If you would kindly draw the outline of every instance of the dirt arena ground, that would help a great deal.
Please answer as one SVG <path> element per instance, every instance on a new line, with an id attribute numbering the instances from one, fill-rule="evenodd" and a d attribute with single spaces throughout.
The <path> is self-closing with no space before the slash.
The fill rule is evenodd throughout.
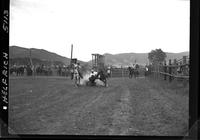
<path id="1" fill-rule="evenodd" d="M 136 79 L 122 78 L 112 78 L 108 79 L 108 87 L 94 87 L 82 86 L 77 88 L 69 78 L 49 77 L 23 77 L 19 78 L 10 78 L 9 89 L 9 121 L 10 133 L 15 134 L 52 134 L 75 135 L 126 135 L 141 136 L 145 135 L 160 136 L 182 136 L 186 134 L 188 128 L 189 116 L 189 94 L 188 85 L 184 86 L 175 82 L 170 83 L 162 80 L 156 80 L 152 78 L 144 78 L 144 77 Z"/>

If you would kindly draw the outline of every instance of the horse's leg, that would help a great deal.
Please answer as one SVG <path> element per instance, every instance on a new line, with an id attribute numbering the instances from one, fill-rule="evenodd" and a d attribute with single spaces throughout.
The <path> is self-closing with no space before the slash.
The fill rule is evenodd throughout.
<path id="1" fill-rule="evenodd" d="M 80 76 L 78 76 L 78 85 L 80 85 Z"/>
<path id="2" fill-rule="evenodd" d="M 105 79 L 105 87 L 107 87 L 107 79 Z"/>
<path id="3" fill-rule="evenodd" d="M 131 71 L 130 76 L 131 79 L 133 75 L 133 74 Z"/>
<path id="4" fill-rule="evenodd" d="M 78 76 L 76 76 L 76 84 L 78 87 L 79 80 Z"/>
<path id="5" fill-rule="evenodd" d="M 75 83 L 76 88 L 78 85 L 77 84 L 77 80 L 78 82 L 77 76 L 74 77 Z"/>
<path id="6" fill-rule="evenodd" d="M 79 75 L 77 75 L 75 76 L 76 82 L 76 83 L 77 88 L 80 84 L 80 79 Z"/>

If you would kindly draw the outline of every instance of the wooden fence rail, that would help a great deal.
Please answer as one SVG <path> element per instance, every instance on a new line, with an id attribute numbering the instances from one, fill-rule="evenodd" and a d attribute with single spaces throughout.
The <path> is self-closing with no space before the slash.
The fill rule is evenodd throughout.
<path id="1" fill-rule="evenodd" d="M 128 77 L 128 75 L 129 73 L 127 68 L 112 68 L 111 71 L 111 77 Z"/>
<path id="2" fill-rule="evenodd" d="M 152 68 L 151 72 L 154 73 L 155 78 L 156 77 L 160 76 L 164 78 L 164 80 L 167 80 L 168 79 L 170 83 L 174 78 L 179 79 L 184 79 L 188 81 L 189 79 L 189 57 L 187 56 L 183 56 L 183 58 L 179 60 L 174 59 L 173 64 L 171 59 L 169 59 L 168 66 L 165 60 L 164 64 L 160 64 L 152 66 Z"/>

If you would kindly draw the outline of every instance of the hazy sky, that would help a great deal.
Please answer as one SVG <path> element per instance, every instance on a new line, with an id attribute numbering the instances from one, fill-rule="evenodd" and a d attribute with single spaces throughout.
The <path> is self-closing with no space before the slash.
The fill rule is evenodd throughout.
<path id="1" fill-rule="evenodd" d="M 144 53 L 149 52 L 153 49 L 160 48 L 166 52 L 178 52 L 189 51 L 189 32 L 190 4 L 189 0 L 10 0 L 11 4 L 10 11 L 10 45 L 15 45 L 27 48 L 35 48 L 44 49 L 66 57 L 70 57 L 71 44 L 74 44 L 74 57 L 80 60 L 87 61 L 91 59 L 91 53 L 97 53 L 103 54 L 106 53 L 110 53 L 114 54 L 119 53 L 131 53 L 129 52 Z"/>

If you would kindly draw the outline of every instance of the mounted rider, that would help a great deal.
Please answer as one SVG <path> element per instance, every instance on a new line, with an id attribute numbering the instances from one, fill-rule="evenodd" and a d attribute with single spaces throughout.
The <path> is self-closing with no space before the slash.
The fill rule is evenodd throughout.
<path id="1" fill-rule="evenodd" d="M 137 78 L 139 75 L 139 70 L 138 72 L 139 66 L 136 62 L 134 65 L 133 63 L 133 73 L 135 78 Z"/>
<path id="2" fill-rule="evenodd" d="M 73 79 L 75 80 L 75 84 L 77 87 L 80 83 L 80 80 L 78 72 L 78 66 L 75 62 L 73 65 Z"/>
<path id="3" fill-rule="evenodd" d="M 149 69 L 147 63 L 145 66 L 145 76 L 147 76 L 149 72 Z"/>
<path id="4" fill-rule="evenodd" d="M 107 73 L 108 77 L 111 77 L 111 69 L 110 65 L 107 69 Z"/>
<path id="5" fill-rule="evenodd" d="M 90 75 L 89 80 L 92 86 L 96 85 L 95 84 L 95 80 L 97 79 L 97 72 L 92 69 Z"/>
<path id="6" fill-rule="evenodd" d="M 78 85 L 80 84 L 80 78 L 84 78 L 83 77 L 80 70 L 81 68 L 80 63 L 74 63 L 73 66 L 73 75 L 74 73 L 73 77 L 75 80 L 75 84 Z"/>
<path id="7" fill-rule="evenodd" d="M 91 71 L 89 80 L 92 81 L 93 81 L 97 78 L 94 78 L 97 76 L 97 72 L 92 69 Z"/>
<path id="8" fill-rule="evenodd" d="M 82 78 L 84 77 L 82 75 L 80 63 L 77 63 L 77 67 L 78 73 L 81 79 Z"/>

